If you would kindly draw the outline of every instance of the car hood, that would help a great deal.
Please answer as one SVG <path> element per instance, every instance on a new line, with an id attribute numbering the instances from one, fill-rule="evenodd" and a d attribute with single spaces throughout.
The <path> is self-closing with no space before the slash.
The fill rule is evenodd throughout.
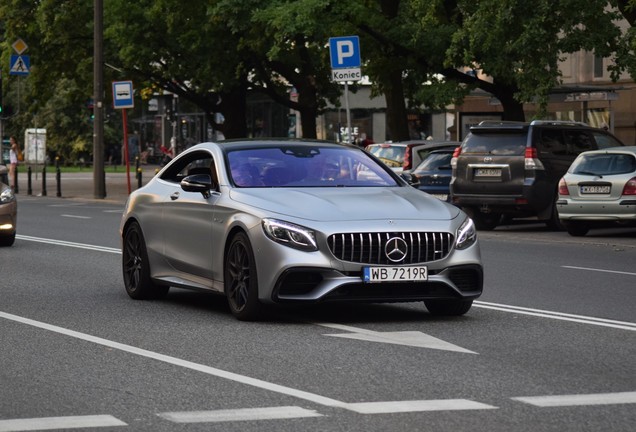
<path id="1" fill-rule="evenodd" d="M 454 219 L 460 211 L 457 207 L 448 205 L 411 187 L 392 187 L 388 188 L 274 188 L 232 189 L 229 197 L 234 201 L 270 212 L 309 220 L 326 221 L 343 221 L 393 219 L 414 220 L 447 220 Z"/>

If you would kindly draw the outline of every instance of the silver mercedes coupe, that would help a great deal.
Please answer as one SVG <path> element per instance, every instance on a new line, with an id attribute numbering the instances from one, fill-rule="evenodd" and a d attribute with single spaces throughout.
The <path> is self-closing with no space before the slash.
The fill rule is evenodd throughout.
<path id="1" fill-rule="evenodd" d="M 436 315 L 464 315 L 483 291 L 483 271 L 476 231 L 472 220 L 458 208 L 419 191 L 373 156 L 358 147 L 319 141 L 289 140 L 244 140 L 199 144 L 178 155 L 145 186 L 133 192 L 128 199 L 120 225 L 123 279 L 127 293 L 134 299 L 150 299 L 166 296 L 170 287 L 210 291 L 224 294 L 235 317 L 241 320 L 258 320 L 266 304 L 301 303 L 332 301 L 397 302 L 423 301 L 429 312 Z"/>

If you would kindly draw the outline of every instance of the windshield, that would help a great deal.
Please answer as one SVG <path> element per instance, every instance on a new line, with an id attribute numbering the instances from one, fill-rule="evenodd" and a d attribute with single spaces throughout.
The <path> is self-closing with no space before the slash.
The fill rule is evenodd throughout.
<path id="1" fill-rule="evenodd" d="M 228 150 L 227 155 L 229 163 L 229 175 L 234 185 L 240 187 L 341 187 L 398 186 L 396 180 L 381 166 L 360 149 L 347 147 L 295 145 L 290 144 L 270 147 L 242 148 Z"/>
<path id="2" fill-rule="evenodd" d="M 636 160 L 631 154 L 616 154 L 606 153 L 604 154 L 584 154 L 579 156 L 572 165 L 569 170 L 570 173 L 588 175 L 607 175 L 631 173 L 636 171 Z"/>
<path id="3" fill-rule="evenodd" d="M 524 155 L 526 146 L 527 136 L 525 133 L 519 133 L 511 132 L 509 133 L 472 133 L 467 137 L 462 146 L 461 154 L 488 154 L 500 156 L 520 155 Z"/>

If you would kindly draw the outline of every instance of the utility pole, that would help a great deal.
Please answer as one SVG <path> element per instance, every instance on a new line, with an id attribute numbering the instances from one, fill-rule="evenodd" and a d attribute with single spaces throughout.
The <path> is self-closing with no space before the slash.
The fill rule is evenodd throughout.
<path id="1" fill-rule="evenodd" d="M 94 198 L 102 199 L 106 197 L 106 192 L 104 166 L 104 144 L 103 137 L 104 133 L 103 116 L 104 109 L 103 102 L 104 95 L 103 74 L 103 0 L 94 0 L 94 57 L 93 61 L 94 83 L 94 102 L 93 107 L 94 111 L 93 136 L 93 166 Z"/>

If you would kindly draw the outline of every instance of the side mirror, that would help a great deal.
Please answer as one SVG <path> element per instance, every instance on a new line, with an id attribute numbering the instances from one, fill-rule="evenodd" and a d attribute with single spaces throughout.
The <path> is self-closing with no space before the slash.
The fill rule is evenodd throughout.
<path id="1" fill-rule="evenodd" d="M 183 190 L 189 192 L 198 192 L 202 194 L 206 198 L 210 198 L 210 190 L 215 189 L 216 186 L 212 180 L 211 176 L 206 174 L 195 174 L 186 177 L 181 180 L 180 185 Z"/>
<path id="2" fill-rule="evenodd" d="M 415 175 L 409 172 L 402 172 L 401 174 L 400 172 L 400 177 L 406 181 L 410 186 L 417 187 L 419 186 L 420 182 L 419 178 Z"/>

